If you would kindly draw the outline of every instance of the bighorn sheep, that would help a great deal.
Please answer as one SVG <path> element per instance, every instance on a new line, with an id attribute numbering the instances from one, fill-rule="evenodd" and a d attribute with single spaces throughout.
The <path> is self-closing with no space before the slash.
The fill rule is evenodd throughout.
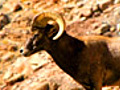
<path id="1" fill-rule="evenodd" d="M 115 37 L 111 38 L 102 36 L 83 36 L 74 38 L 74 37 L 68 35 L 65 31 L 65 22 L 61 15 L 60 15 L 56 13 L 44 12 L 39 14 L 33 19 L 31 31 L 35 33 L 26 43 L 23 50 L 22 48 L 20 51 L 24 56 L 29 56 L 41 50 L 46 50 L 53 58 L 57 65 L 78 82 L 83 85 L 86 90 L 101 90 L 103 86 L 108 85 L 112 85 L 117 84 L 115 85 L 120 85 L 119 78 L 120 80 L 120 37 Z M 50 24 L 50 20 L 56 21 Z"/>

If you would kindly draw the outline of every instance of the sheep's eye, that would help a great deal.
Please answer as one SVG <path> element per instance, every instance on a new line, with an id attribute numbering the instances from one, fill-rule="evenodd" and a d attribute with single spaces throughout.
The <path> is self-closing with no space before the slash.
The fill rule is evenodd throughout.
<path id="1" fill-rule="evenodd" d="M 42 33 L 39 33 L 39 38 L 43 37 L 42 36 Z"/>
<path id="2" fill-rule="evenodd" d="M 38 33 L 34 35 L 34 37 L 38 37 L 40 35 Z"/>
<path id="3" fill-rule="evenodd" d="M 38 30 L 43 30 L 45 28 L 41 27 L 35 26 L 31 28 L 32 32 L 36 33 L 40 31 Z"/>
<path id="4" fill-rule="evenodd" d="M 34 34 L 33 39 L 33 40 L 37 38 L 38 38 L 39 34 Z"/>

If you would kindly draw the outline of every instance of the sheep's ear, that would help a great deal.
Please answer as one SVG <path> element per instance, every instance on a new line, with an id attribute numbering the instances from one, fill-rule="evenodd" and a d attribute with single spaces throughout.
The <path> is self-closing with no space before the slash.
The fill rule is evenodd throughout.
<path id="1" fill-rule="evenodd" d="M 52 28 L 47 32 L 47 36 L 51 39 L 57 34 L 58 30 L 54 27 Z"/>
<path id="2" fill-rule="evenodd" d="M 49 23 L 46 27 L 47 32 L 47 36 L 51 39 L 56 35 L 59 29 L 59 26 L 54 22 L 49 22 Z"/>

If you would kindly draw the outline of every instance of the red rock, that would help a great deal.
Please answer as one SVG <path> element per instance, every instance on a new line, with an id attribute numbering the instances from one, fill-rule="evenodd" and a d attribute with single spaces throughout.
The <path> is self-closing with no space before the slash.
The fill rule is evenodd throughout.
<path id="1" fill-rule="evenodd" d="M 105 10 L 107 8 L 109 8 L 107 7 L 113 3 L 113 0 L 99 0 L 98 3 L 100 7 L 100 9 Z"/>
<path id="2" fill-rule="evenodd" d="M 13 11 L 14 12 L 19 10 L 22 9 L 21 5 L 17 3 L 17 4 L 14 5 L 11 11 Z"/>
<path id="3" fill-rule="evenodd" d="M 88 17 L 92 14 L 92 10 L 88 8 L 83 8 L 81 9 L 80 10 L 81 16 Z"/>
<path id="4" fill-rule="evenodd" d="M 0 29 L 2 29 L 5 25 L 9 23 L 9 20 L 8 16 L 2 13 L 0 13 Z"/>

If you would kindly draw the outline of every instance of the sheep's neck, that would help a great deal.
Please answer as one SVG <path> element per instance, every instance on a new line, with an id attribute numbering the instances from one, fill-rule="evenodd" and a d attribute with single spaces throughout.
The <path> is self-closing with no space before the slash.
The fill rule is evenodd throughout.
<path id="1" fill-rule="evenodd" d="M 78 39 L 73 39 L 75 38 L 68 36 L 65 32 L 60 39 L 52 43 L 51 50 L 50 50 L 47 52 L 51 54 L 54 59 L 54 60 L 60 67 L 61 68 L 66 72 L 71 75 L 74 76 L 75 76 L 78 70 L 78 61 L 77 56 L 78 58 L 78 52 L 80 48 L 79 48 L 77 44 L 78 44 L 82 43 L 83 44 L 82 42 L 77 40 Z"/>

